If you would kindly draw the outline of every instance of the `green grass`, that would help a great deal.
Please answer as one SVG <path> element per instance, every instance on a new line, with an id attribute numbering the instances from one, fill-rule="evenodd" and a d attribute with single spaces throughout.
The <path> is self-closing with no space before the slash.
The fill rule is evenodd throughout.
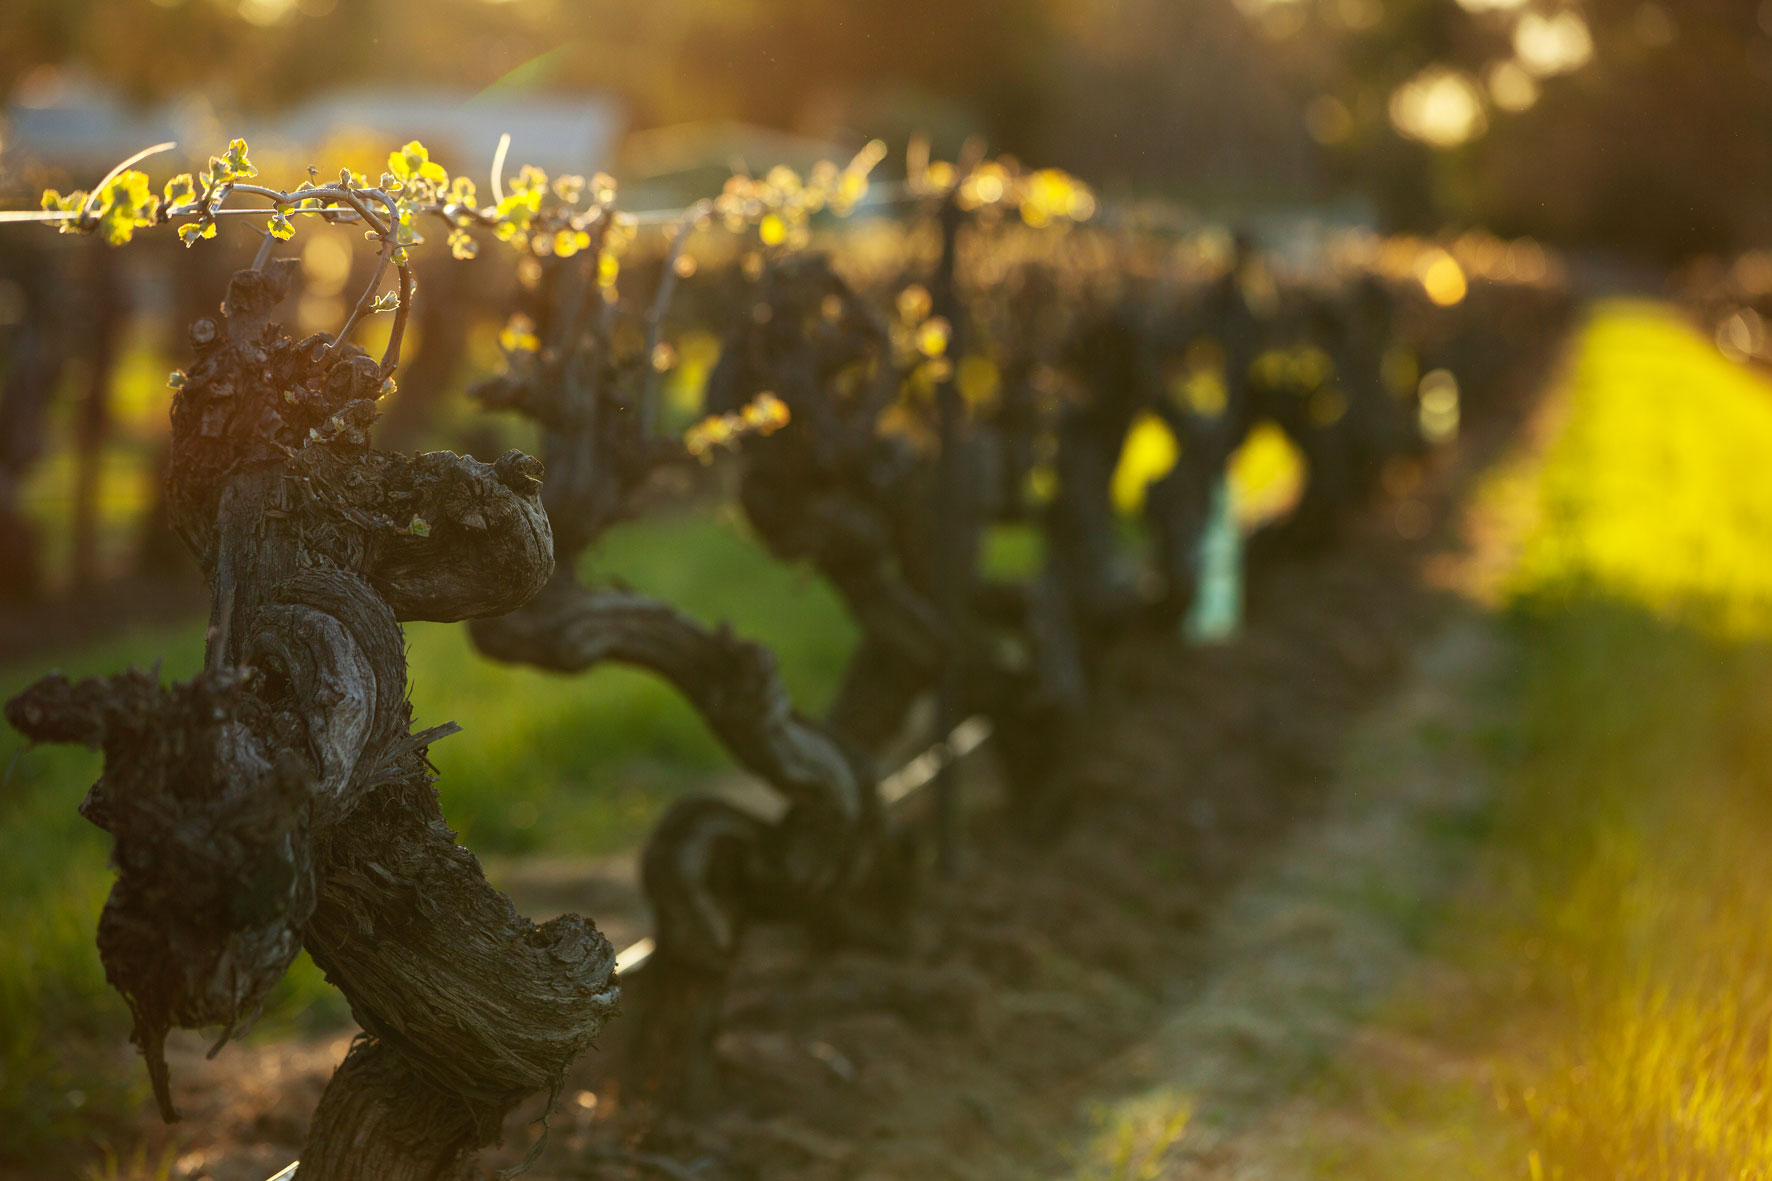
<path id="1" fill-rule="evenodd" d="M 1157 1181 L 1165 1175 L 1165 1156 L 1185 1139 L 1193 1113 L 1189 1097 L 1162 1088 L 1136 1102 L 1091 1112 L 1094 1131 L 1072 1181 Z"/>
<path id="2" fill-rule="evenodd" d="M 463 627 L 422 624 L 409 627 L 415 715 L 422 721 L 453 719 L 466 731 L 434 748 L 447 812 L 469 846 L 489 852 L 610 852 L 639 841 L 665 798 L 730 764 L 691 708 L 664 681 L 640 672 L 608 667 L 587 676 L 562 676 L 490 664 L 475 657 Z M 710 508 L 692 514 L 646 521 L 613 534 L 591 562 L 592 577 L 604 572 L 711 621 L 727 618 L 739 633 L 771 645 L 793 698 L 814 713 L 822 709 L 834 690 L 854 634 L 839 603 L 821 581 L 770 560 L 729 510 Z"/>
<path id="3" fill-rule="evenodd" d="M 1772 1176 L 1772 770 L 1772 383 L 1729 362 L 1664 308 L 1606 304 L 1586 327 L 1574 363 L 1568 420 L 1536 480 L 1537 520 L 1507 588 L 1503 626 L 1519 656 L 1507 692 L 1508 731 L 1492 750 L 1499 784 L 1470 891 L 1428 943 L 1464 984 L 1448 996 L 1421 985 L 1394 1000 L 1386 1020 L 1394 1031 L 1436 1048 L 1437 1068 L 1366 1066 L 1339 1083 L 1364 1099 L 1365 1119 L 1328 1122 L 1302 1172 L 1314 1176 L 1724 1179 Z"/>
<path id="4" fill-rule="evenodd" d="M 465 730 L 432 748 L 446 815 L 476 853 L 595 855 L 638 842 L 667 801 L 730 765 L 693 712 L 667 685 L 642 673 L 607 667 L 582 676 L 559 676 L 491 664 L 475 655 L 462 625 L 408 626 L 415 717 L 420 726 L 455 719 Z M 125 1007 L 104 983 L 92 936 L 109 883 L 108 838 L 74 811 L 101 766 L 97 754 L 58 746 L 21 750 L 15 737 L 0 741 L 0 767 L 11 763 L 0 803 L 0 1026 L 0 1159 L 83 1136 L 144 1102 L 139 1068 L 114 1052 L 128 1025 Z M 817 712 L 833 692 L 853 636 L 841 606 L 821 581 L 770 560 L 728 508 L 702 506 L 625 527 L 609 537 L 589 566 L 713 621 L 728 618 L 739 632 L 773 646 L 795 700 Z M 0 668 L 0 697 L 8 697 L 53 666 L 77 677 L 162 661 L 166 677 L 188 677 L 201 663 L 202 624 L 141 631 L 79 651 Z M 342 1020 L 343 1004 L 303 957 L 267 1009 L 267 1025 L 286 1028 Z"/>
<path id="5" fill-rule="evenodd" d="M 1512 594 L 1523 659 L 1518 696 L 1522 753 L 1505 778 L 1488 899 L 1497 917 L 1488 953 L 1517 970 L 1486 975 L 1511 986 L 1496 997 L 1518 1013 L 1518 1032 L 1500 1060 L 1509 1106 L 1530 1125 L 1529 1170 L 1545 1177 L 1735 1178 L 1772 1173 L 1772 924 L 1772 686 L 1772 387 L 1661 311 L 1615 306 L 1589 328 L 1576 371 L 1571 421 L 1543 473 L 1542 524 L 1527 547 Z"/>
<path id="6" fill-rule="evenodd" d="M 0 1159 L 75 1135 L 94 1117 L 102 1119 L 143 1099 L 142 1087 L 106 1068 L 111 1056 L 102 1047 L 114 1044 L 128 1029 L 127 1010 L 106 985 L 93 942 L 96 917 L 109 887 L 108 838 L 73 810 L 99 769 L 97 756 L 65 747 L 20 751 L 14 735 L 0 750 L 7 766 L 0 798 L 0 942 L 7 950 L 0 967 L 0 1116 L 11 1126 L 0 1139 Z M 200 640 L 201 628 L 191 633 L 148 632 L 60 662 L 64 671 L 74 676 L 146 663 L 166 651 L 168 674 L 187 675 L 200 661 L 200 649 L 179 652 L 170 641 Z M 0 672 L 0 693 L 9 696 L 31 678 L 20 669 Z"/>

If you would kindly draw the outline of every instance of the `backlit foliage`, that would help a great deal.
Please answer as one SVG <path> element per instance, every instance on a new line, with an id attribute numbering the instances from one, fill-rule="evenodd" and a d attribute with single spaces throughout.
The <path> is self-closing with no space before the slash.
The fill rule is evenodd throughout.
<path id="1" fill-rule="evenodd" d="M 765 392 L 757 395 L 738 412 L 708 416 L 688 429 L 684 436 L 684 445 L 687 451 L 703 463 L 710 463 L 717 448 L 734 446 L 747 435 L 769 435 L 786 426 L 790 419 L 789 407 L 773 394 Z"/>
<path id="2" fill-rule="evenodd" d="M 1057 168 L 1028 171 L 1009 157 L 957 163 L 931 159 L 926 141 L 912 142 L 906 185 L 914 195 L 951 197 L 962 211 L 1012 212 L 1029 226 L 1038 228 L 1061 222 L 1086 222 L 1097 213 L 1097 201 L 1091 189 L 1079 179 Z"/>

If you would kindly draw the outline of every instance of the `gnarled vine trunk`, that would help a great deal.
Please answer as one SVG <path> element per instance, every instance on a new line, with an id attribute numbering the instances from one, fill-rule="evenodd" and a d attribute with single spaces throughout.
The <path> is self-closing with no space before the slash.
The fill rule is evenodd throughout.
<path id="1" fill-rule="evenodd" d="M 823 256 L 784 260 L 764 273 L 755 299 L 769 310 L 733 331 L 709 383 L 709 408 L 727 411 L 766 389 L 782 399 L 793 413 L 788 426 L 772 437 L 749 442 L 740 500 L 752 524 L 778 558 L 810 561 L 841 597 L 863 635 L 827 721 L 849 741 L 874 752 L 902 734 L 914 702 L 932 692 L 944 696 L 951 721 L 976 713 L 988 717 L 1011 784 L 1029 813 L 1043 810 L 1076 698 L 1074 637 L 1050 583 L 1032 588 L 1004 614 L 1012 616 L 1011 641 L 1034 650 L 1025 665 L 1002 658 L 1002 635 L 984 619 L 980 597 L 1003 598 L 1000 587 L 978 585 L 976 564 L 989 501 L 975 440 L 951 389 L 947 398 L 949 471 L 928 454 L 938 439 L 938 416 L 905 395 L 906 373 L 893 354 L 888 330 Z M 887 411 L 914 420 L 909 428 L 886 430 Z"/>
<path id="2" fill-rule="evenodd" d="M 201 562 L 213 596 L 204 672 L 169 688 L 141 671 L 77 683 L 47 677 L 7 705 L 8 720 L 34 740 L 78 742 L 104 750 L 106 771 L 81 810 L 113 835 L 118 876 L 100 922 L 99 947 L 109 981 L 126 996 L 163 1115 L 177 1118 L 161 1047 L 168 1029 L 223 1026 L 222 1042 L 250 1023 L 302 945 L 347 998 L 364 1031 L 327 1087 L 311 1126 L 299 1176 L 327 1181 L 429 1181 L 466 1176 L 473 1152 L 498 1138 L 505 1115 L 530 1094 L 553 1090 L 615 1009 L 614 952 L 591 922 L 571 914 L 538 926 L 519 915 L 445 825 L 426 752 L 453 724 L 413 732 L 400 619 L 455 620 L 513 609 L 547 583 L 554 563 L 535 461 L 512 451 L 491 466 L 445 452 L 402 458 L 370 450 L 365 434 L 386 375 L 378 362 L 320 336 L 291 342 L 267 318 L 293 278 L 292 261 L 235 275 L 219 322 L 199 320 L 191 331 L 197 357 L 175 401 L 168 504 L 173 525 Z"/>
<path id="3" fill-rule="evenodd" d="M 543 591 L 509 615 L 475 620 L 470 630 L 478 650 L 493 659 L 577 674 L 609 661 L 650 671 L 668 682 L 688 700 L 737 762 L 779 793 L 788 808 L 780 821 L 762 819 L 718 800 L 693 797 L 674 806 L 653 832 L 643 858 L 643 886 L 653 914 L 656 949 L 628 986 L 635 1027 L 623 1066 L 624 1101 L 638 1110 L 694 1106 L 705 1092 L 719 1001 L 746 922 L 764 913 L 815 925 L 846 925 L 845 902 L 870 889 L 897 870 L 887 850 L 871 764 L 828 729 L 795 709 L 769 650 L 639 593 L 581 584 L 575 571 L 580 556 L 614 524 L 636 513 L 636 502 L 657 469 L 689 459 L 681 443 L 652 433 L 645 372 L 651 361 L 617 356 L 612 329 L 613 305 L 601 299 L 581 265 L 561 262 L 550 268 L 539 311 L 543 350 L 479 392 L 486 405 L 515 409 L 541 422 L 550 478 L 543 495 L 558 548 L 559 568 Z M 674 278 L 667 261 L 653 313 L 654 333 Z"/>

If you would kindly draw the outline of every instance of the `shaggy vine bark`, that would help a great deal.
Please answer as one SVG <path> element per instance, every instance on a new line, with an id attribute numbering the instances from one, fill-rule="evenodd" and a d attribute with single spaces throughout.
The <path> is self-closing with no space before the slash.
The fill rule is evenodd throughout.
<path id="1" fill-rule="evenodd" d="M 841 597 L 863 636 L 828 719 L 833 729 L 866 750 L 879 750 L 902 733 L 915 701 L 947 683 L 955 716 L 988 716 L 1011 785 L 1029 803 L 1039 800 L 1064 748 L 1069 702 L 1048 674 L 1052 644 L 1068 637 L 1039 627 L 1045 613 L 1023 612 L 1019 637 L 1035 654 L 1025 665 L 1001 657 L 1001 635 L 982 620 L 977 595 L 1000 597 L 998 588 L 979 588 L 974 567 L 989 497 L 974 453 L 955 457 L 960 470 L 943 481 L 930 457 L 940 427 L 929 405 L 905 394 L 908 370 L 895 358 L 886 326 L 821 255 L 787 259 L 766 270 L 754 298 L 768 310 L 732 332 L 707 389 L 710 409 L 729 410 L 767 389 L 783 400 L 793 413 L 788 426 L 768 438 L 749 441 L 740 498 L 748 518 L 777 558 L 810 561 Z M 936 554 L 944 536 L 943 561 L 958 563 L 963 601 L 943 601 Z M 943 484 L 954 490 L 951 501 L 937 494 Z"/>
<path id="2" fill-rule="evenodd" d="M 472 1153 L 497 1139 L 505 1116 L 529 1094 L 553 1091 L 614 1010 L 613 950 L 591 922 L 571 914 L 538 926 L 518 914 L 444 824 L 427 752 L 454 724 L 413 731 L 400 620 L 454 620 L 513 609 L 545 585 L 554 564 L 535 460 L 512 451 L 491 466 L 445 452 L 404 458 L 372 451 L 365 436 L 389 367 L 321 335 L 293 342 L 268 320 L 298 266 L 283 260 L 235 275 L 219 318 L 191 326 L 195 360 L 175 400 L 168 505 L 173 526 L 201 563 L 213 596 L 204 670 L 189 682 L 167 686 L 140 670 L 76 683 L 49 676 L 7 704 L 8 721 L 34 740 L 80 743 L 104 751 L 105 771 L 81 812 L 114 836 L 117 876 L 97 933 L 108 981 L 126 997 L 163 1116 L 177 1118 L 162 1048 L 169 1029 L 222 1026 L 218 1047 L 250 1024 L 302 945 L 344 994 L 364 1031 L 330 1082 L 313 1118 L 299 1176 L 317 1181 L 434 1181 L 468 1176 Z"/>
<path id="3" fill-rule="evenodd" d="M 470 631 L 479 650 L 494 659 L 573 674 L 609 661 L 647 670 L 665 679 L 690 702 L 737 762 L 777 791 L 789 807 L 784 820 L 771 824 L 714 799 L 692 798 L 673 807 L 650 838 L 643 860 L 643 884 L 654 915 L 656 949 L 632 984 L 636 1025 L 624 1066 L 624 1095 L 645 1108 L 695 1105 L 709 1083 L 708 1055 L 722 989 L 746 922 L 764 913 L 828 927 L 888 866 L 872 768 L 827 728 L 796 710 L 769 650 L 632 590 L 587 586 L 577 576 L 578 559 L 614 524 L 637 513 L 639 498 L 657 469 L 691 461 L 681 441 L 657 435 L 651 424 L 650 356 L 671 291 L 674 255 L 666 260 L 646 322 L 644 358 L 618 356 L 614 329 L 617 310 L 579 264 L 551 266 L 539 308 L 538 349 L 478 392 L 486 406 L 519 411 L 541 423 L 550 478 L 543 494 L 560 559 L 552 579 L 536 597 L 506 616 L 475 620 Z"/>
<path id="4" fill-rule="evenodd" d="M 833 726 L 867 749 L 877 749 L 899 734 L 913 699 L 934 685 L 955 636 L 931 595 L 933 535 L 922 505 L 931 499 L 934 472 L 910 436 L 881 431 L 881 418 L 899 397 L 902 374 L 893 357 L 887 330 L 821 256 L 784 260 L 764 273 L 754 297 L 769 312 L 731 332 L 707 387 L 709 409 L 729 413 L 765 390 L 784 400 L 792 414 L 787 427 L 770 437 L 749 442 L 739 501 L 774 556 L 786 561 L 809 560 L 841 597 L 863 636 L 830 716 Z M 933 422 L 918 425 L 932 442 Z"/>

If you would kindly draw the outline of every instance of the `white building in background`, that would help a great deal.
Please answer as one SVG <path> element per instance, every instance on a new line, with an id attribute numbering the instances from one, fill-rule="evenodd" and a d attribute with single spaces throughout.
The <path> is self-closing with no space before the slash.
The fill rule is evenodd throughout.
<path id="1" fill-rule="evenodd" d="M 484 174 L 504 133 L 513 137 L 508 158 L 513 167 L 530 163 L 552 174 L 586 174 L 613 169 L 624 125 L 622 107 L 615 98 L 601 95 L 561 96 L 529 93 L 507 97 L 431 91 L 359 89 L 325 93 L 291 109 L 259 133 L 267 146 L 291 148 L 322 143 L 337 136 L 366 134 L 393 147 L 418 138 L 453 173 L 477 176 Z"/>
<path id="2" fill-rule="evenodd" d="M 93 183 L 114 164 L 144 147 L 171 140 L 180 148 L 151 166 L 156 175 L 172 166 L 198 167 L 236 135 L 245 136 L 256 154 L 300 157 L 333 141 L 369 141 L 385 151 L 418 138 L 448 170 L 477 178 L 485 175 L 502 134 L 511 134 L 510 165 L 533 164 L 549 172 L 586 174 L 613 168 L 625 120 L 620 102 L 607 95 L 469 94 L 455 91 L 363 88 L 322 93 L 271 116 L 227 117 L 197 97 L 146 108 L 128 102 L 85 76 L 64 72 L 23 85 L 0 114 L 0 185 L 44 166 L 68 172 L 76 183 Z M 380 158 L 355 163 L 374 179 Z"/>

